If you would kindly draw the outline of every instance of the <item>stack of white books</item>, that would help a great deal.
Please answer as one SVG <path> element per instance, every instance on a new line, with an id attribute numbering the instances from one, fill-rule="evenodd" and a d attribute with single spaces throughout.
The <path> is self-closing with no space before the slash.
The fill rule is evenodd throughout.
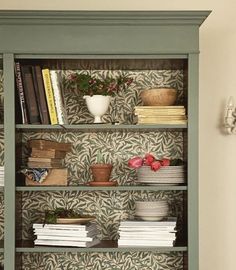
<path id="1" fill-rule="evenodd" d="M 0 187 L 3 187 L 4 185 L 4 166 L 0 166 Z"/>
<path id="2" fill-rule="evenodd" d="M 119 228 L 119 235 L 120 237 L 118 241 L 118 246 L 139 246 L 137 247 L 144 246 L 148 247 L 161 246 L 167 246 L 165 247 L 173 246 L 176 238 L 176 224 L 177 218 L 167 218 L 166 220 L 160 221 L 151 221 L 131 220 L 121 221 Z"/>
<path id="3" fill-rule="evenodd" d="M 37 238 L 34 242 L 35 245 L 60 246 L 86 247 L 90 247 L 99 244 L 100 241 L 96 238 L 98 231 L 95 223 L 89 223 L 85 225 L 77 224 L 33 224 L 34 233 Z"/>

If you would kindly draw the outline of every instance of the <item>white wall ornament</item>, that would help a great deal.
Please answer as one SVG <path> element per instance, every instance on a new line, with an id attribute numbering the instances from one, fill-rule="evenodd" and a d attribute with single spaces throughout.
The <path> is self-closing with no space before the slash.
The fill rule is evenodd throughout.
<path id="1" fill-rule="evenodd" d="M 228 101 L 226 111 L 225 122 L 224 124 L 227 134 L 236 134 L 236 109 L 233 97 L 231 95 Z"/>

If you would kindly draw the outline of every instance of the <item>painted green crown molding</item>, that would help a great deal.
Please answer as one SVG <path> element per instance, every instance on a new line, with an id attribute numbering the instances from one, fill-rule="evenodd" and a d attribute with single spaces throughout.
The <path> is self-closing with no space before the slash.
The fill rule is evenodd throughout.
<path id="1" fill-rule="evenodd" d="M 32 11 L 2 10 L 0 12 L 0 25 L 40 25 L 44 24 L 51 25 L 65 24 L 70 25 L 80 24 L 93 25 L 198 25 L 200 26 L 211 12 L 212 11 L 42 11 L 30 10 Z"/>

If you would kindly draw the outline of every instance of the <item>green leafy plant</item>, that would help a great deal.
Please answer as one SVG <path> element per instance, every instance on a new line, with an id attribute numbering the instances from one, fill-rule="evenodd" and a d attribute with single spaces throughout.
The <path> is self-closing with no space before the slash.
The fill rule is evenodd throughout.
<path id="1" fill-rule="evenodd" d="M 78 218 L 82 216 L 74 211 L 75 210 L 69 209 L 57 208 L 54 210 L 49 210 L 45 211 L 45 212 L 44 224 L 53 224 L 57 222 L 57 218 Z"/>
<path id="2" fill-rule="evenodd" d="M 105 163 L 104 157 L 102 155 L 101 151 L 98 151 L 97 156 L 97 162 L 98 164 Z"/>
<path id="3" fill-rule="evenodd" d="M 127 76 L 120 76 L 116 78 L 108 77 L 108 76 L 103 79 L 99 79 L 89 74 L 74 73 L 70 75 L 69 80 L 75 82 L 77 85 L 77 90 L 83 95 L 108 95 L 113 96 L 117 93 L 123 89 L 126 89 L 133 81 L 133 79 Z"/>

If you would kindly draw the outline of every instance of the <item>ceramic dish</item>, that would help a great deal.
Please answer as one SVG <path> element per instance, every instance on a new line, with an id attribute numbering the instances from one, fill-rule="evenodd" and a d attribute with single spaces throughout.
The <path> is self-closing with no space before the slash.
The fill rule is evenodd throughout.
<path id="1" fill-rule="evenodd" d="M 57 224 L 85 224 L 96 219 L 95 217 L 82 217 L 78 218 L 57 218 Z"/>

